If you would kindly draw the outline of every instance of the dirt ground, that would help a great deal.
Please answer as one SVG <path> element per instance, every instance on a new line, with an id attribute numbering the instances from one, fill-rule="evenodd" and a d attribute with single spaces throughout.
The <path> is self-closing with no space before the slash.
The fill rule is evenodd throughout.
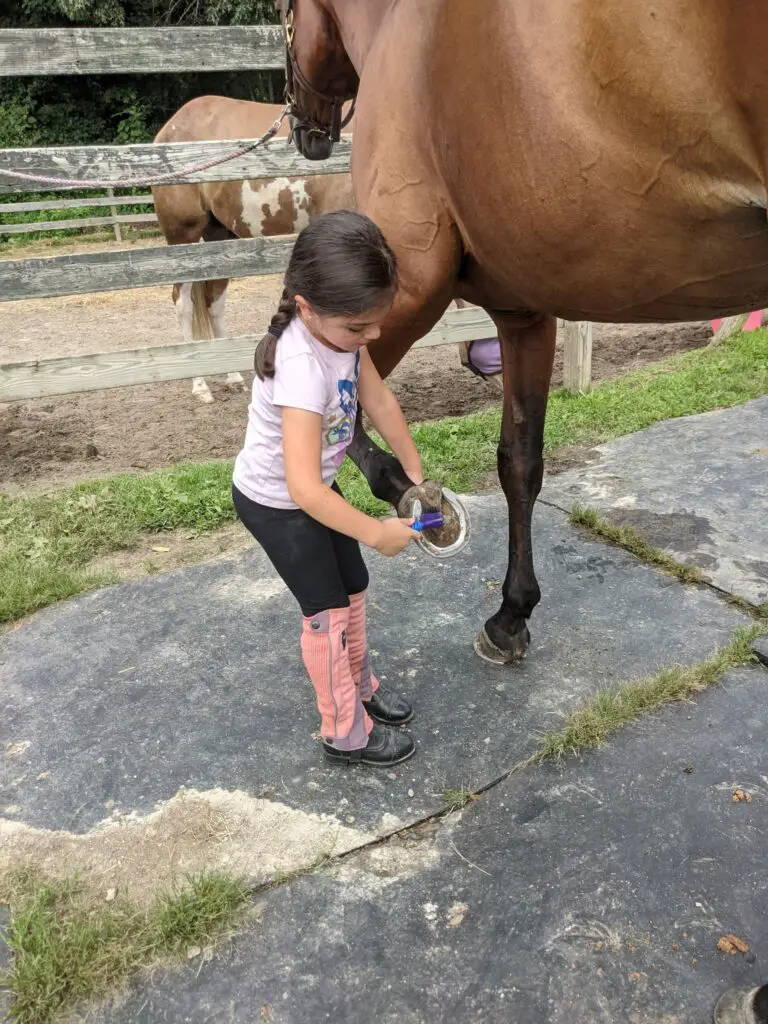
<path id="1" fill-rule="evenodd" d="M 232 457 L 239 448 L 244 431 L 248 390 L 230 390 L 221 378 L 208 380 L 217 401 L 207 406 L 191 395 L 190 381 L 170 382 L 0 406 L 0 490 L 10 493 L 29 489 L 43 489 L 122 471 L 152 470 L 183 460 L 199 461 Z M 181 341 L 168 286 L 0 304 L 0 362 L 150 346 Z M 412 352 L 389 379 L 410 421 L 464 414 L 499 402 L 497 390 L 461 367 L 456 350 L 448 346 Z M 598 382 L 678 352 L 704 346 L 712 335 L 706 322 L 674 325 L 595 325 L 592 380 Z M 271 316 L 280 287 L 276 276 L 232 281 L 229 292 L 228 326 L 233 336 L 259 332 Z M 43 250 L 40 255 L 116 248 L 114 241 Z M 562 360 L 558 352 L 552 387 L 561 384 Z"/>

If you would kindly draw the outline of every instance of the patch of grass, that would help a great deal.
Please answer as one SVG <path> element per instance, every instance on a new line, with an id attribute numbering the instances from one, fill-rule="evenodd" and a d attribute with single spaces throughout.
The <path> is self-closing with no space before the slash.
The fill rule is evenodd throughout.
<path id="1" fill-rule="evenodd" d="M 545 433 L 545 451 L 568 444 L 594 444 L 643 429 L 660 421 L 733 406 L 768 393 L 768 329 L 758 331 L 739 334 L 722 345 L 681 354 L 599 386 L 588 395 L 571 396 L 561 390 L 553 395 Z"/>
<path id="2" fill-rule="evenodd" d="M 442 792 L 442 797 L 449 811 L 453 812 L 464 807 L 469 803 L 479 798 L 472 790 L 465 787 L 447 788 Z"/>
<path id="3" fill-rule="evenodd" d="M 751 651 L 751 644 L 757 636 L 768 633 L 765 625 L 737 629 L 730 643 L 702 661 L 688 667 L 676 666 L 663 669 L 653 675 L 641 680 L 617 685 L 597 692 L 568 717 L 560 731 L 546 733 L 541 739 L 539 750 L 531 757 L 531 763 L 560 757 L 602 744 L 609 735 L 633 721 L 641 715 L 671 702 L 684 700 L 720 681 L 725 673 L 732 668 L 752 663 L 755 659 Z"/>
<path id="4" fill-rule="evenodd" d="M 89 482 L 48 495 L 0 500 L 0 622 L 13 620 L 63 598 L 116 581 L 114 574 L 89 572 L 88 563 L 95 557 L 131 547 L 141 533 L 168 531 L 185 526 L 205 533 L 235 518 L 230 496 L 231 464 L 214 462 L 201 465 L 180 465 L 169 470 L 142 476 L 123 475 L 104 481 Z"/>
<path id="5" fill-rule="evenodd" d="M 617 525 L 602 518 L 597 510 L 575 505 L 569 516 L 570 523 L 584 528 L 594 535 L 625 549 L 646 563 L 655 567 L 667 574 L 675 577 L 685 584 L 700 583 L 702 579 L 701 571 L 696 567 L 688 566 L 675 560 L 672 556 L 648 543 L 640 534 L 631 527 Z"/>
<path id="6" fill-rule="evenodd" d="M 231 928 L 240 908 L 249 900 L 249 892 L 242 882 L 216 873 L 188 877 L 183 886 L 161 895 L 147 911 L 119 898 L 110 903 L 96 903 L 84 884 L 75 878 L 57 879 L 26 871 L 7 878 L 0 887 L 0 902 L 10 906 L 12 915 L 6 938 L 13 955 L 8 975 L 0 981 L 15 996 L 9 1018 L 17 1024 L 47 1024 L 79 1002 L 100 997 L 124 982 L 139 969 L 165 957 L 184 957 L 192 947 L 202 948 Z"/>
<path id="7" fill-rule="evenodd" d="M 16 619 L 65 597 L 115 581 L 115 576 L 89 573 L 88 564 L 93 558 L 135 545 L 139 533 L 186 528 L 203 534 L 235 518 L 230 498 L 230 462 L 211 462 L 199 465 L 183 465 L 143 476 L 127 475 L 81 485 L 46 496 L 0 500 L 0 622 Z M 687 353 L 600 386 L 586 396 L 571 396 L 561 390 L 551 394 L 545 432 L 545 453 L 564 445 L 597 443 L 646 427 L 660 420 L 734 405 L 768 393 L 768 329 L 736 336 L 719 347 Z M 495 467 L 501 410 L 496 409 L 415 426 L 413 434 L 423 457 L 426 474 L 458 492 L 469 492 Z M 389 508 L 373 497 L 360 473 L 347 461 L 338 479 L 352 505 L 377 516 Z"/>

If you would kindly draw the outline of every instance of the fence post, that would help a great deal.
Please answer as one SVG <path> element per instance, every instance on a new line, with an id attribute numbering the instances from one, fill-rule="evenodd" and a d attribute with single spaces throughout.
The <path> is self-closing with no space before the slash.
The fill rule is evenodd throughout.
<path id="1" fill-rule="evenodd" d="M 117 220 L 117 207 L 113 205 L 114 206 L 110 206 L 111 215 L 115 218 L 113 222 L 113 227 L 116 241 L 119 243 L 122 241 L 121 228 Z M 106 189 L 108 197 L 114 198 L 114 190 L 111 186 Z"/>
<path id="2" fill-rule="evenodd" d="M 572 393 L 587 393 L 591 387 L 592 339 L 592 322 L 574 322 L 566 321 L 563 326 L 563 360 L 563 386 Z"/>

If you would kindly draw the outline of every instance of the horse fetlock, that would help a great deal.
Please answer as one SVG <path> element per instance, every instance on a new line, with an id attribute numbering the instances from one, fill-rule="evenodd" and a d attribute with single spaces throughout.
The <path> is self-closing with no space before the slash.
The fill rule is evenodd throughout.
<path id="1" fill-rule="evenodd" d="M 358 458 L 358 454 L 354 440 L 348 453 L 364 475 L 374 496 L 399 510 L 404 497 L 413 486 L 412 482 L 408 477 L 397 459 L 380 449 L 363 434 L 362 457 Z"/>

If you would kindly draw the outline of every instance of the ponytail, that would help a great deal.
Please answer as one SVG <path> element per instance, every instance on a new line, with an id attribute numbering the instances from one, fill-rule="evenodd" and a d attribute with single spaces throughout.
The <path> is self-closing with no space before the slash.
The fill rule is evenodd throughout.
<path id="1" fill-rule="evenodd" d="M 289 295 L 288 290 L 284 289 L 277 311 L 272 318 L 267 332 L 258 344 L 254 354 L 254 369 L 257 376 L 262 380 L 275 377 L 275 360 L 277 343 L 282 334 L 296 315 L 296 305 L 295 298 Z"/>

